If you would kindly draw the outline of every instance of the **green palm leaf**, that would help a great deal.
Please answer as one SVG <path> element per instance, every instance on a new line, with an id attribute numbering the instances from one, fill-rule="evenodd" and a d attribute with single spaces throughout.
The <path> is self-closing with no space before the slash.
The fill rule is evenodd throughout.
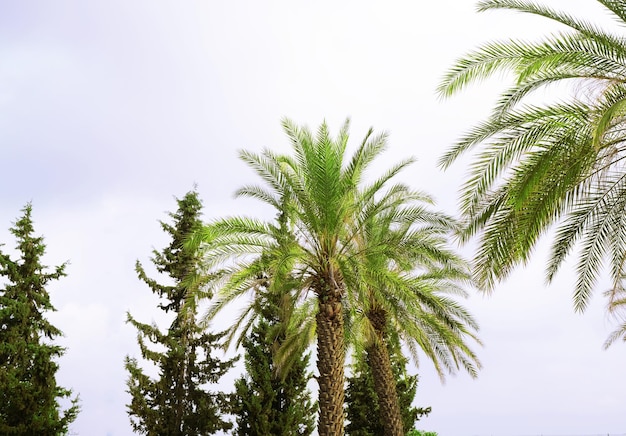
<path id="1" fill-rule="evenodd" d="M 614 286 L 618 288 L 622 282 L 626 249 L 624 185 L 626 149 L 626 40 L 623 35 L 614 35 L 585 20 L 534 2 L 511 0 L 487 0 L 478 3 L 478 11 L 505 9 L 544 17 L 564 25 L 564 31 L 545 37 L 538 42 L 512 41 L 489 43 L 459 60 L 449 71 L 437 89 L 442 97 L 450 96 L 471 83 L 491 77 L 497 70 L 513 74 L 514 83 L 501 94 L 490 117 L 472 129 L 441 157 L 440 165 L 447 168 L 465 152 L 476 150 L 469 177 L 462 189 L 462 210 L 464 217 L 463 241 L 478 235 L 478 247 L 475 257 L 475 277 L 489 291 L 517 265 L 529 261 L 537 241 L 556 224 L 551 257 L 546 270 L 548 280 L 552 279 L 569 254 L 577 252 L 577 280 L 573 295 L 575 309 L 581 311 L 586 308 L 593 289 L 607 261 Z M 528 100 L 551 84 L 565 84 L 557 89 L 566 96 L 557 103 L 528 104 Z M 612 14 L 622 27 L 626 24 L 626 8 L 623 2 L 599 0 L 599 4 Z"/>

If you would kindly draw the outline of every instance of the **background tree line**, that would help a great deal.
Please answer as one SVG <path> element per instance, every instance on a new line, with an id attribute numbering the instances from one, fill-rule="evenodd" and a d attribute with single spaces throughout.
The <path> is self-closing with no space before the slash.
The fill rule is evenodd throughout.
<path id="1" fill-rule="evenodd" d="M 284 300 L 289 296 L 278 292 L 269 285 L 268 276 L 259 275 L 254 305 L 255 321 L 250 335 L 241 338 L 244 353 L 245 373 L 236 381 L 234 393 L 217 390 L 220 377 L 233 367 L 235 359 L 223 360 L 221 356 L 226 332 L 209 333 L 198 319 L 198 303 L 212 297 L 206 286 L 210 276 L 204 275 L 200 251 L 185 244 L 185 240 L 201 227 L 201 204 L 197 192 L 191 191 L 178 201 L 178 211 L 169 214 L 172 222 L 161 222 L 162 229 L 171 237 L 169 245 L 160 251 L 154 250 L 151 262 L 168 284 L 149 278 L 140 262 L 136 263 L 137 276 L 161 299 L 157 309 L 173 315 L 173 320 L 167 329 L 140 322 L 128 313 L 128 320 L 137 330 L 137 337 L 142 359 L 157 369 L 157 377 L 150 377 L 136 358 L 127 357 L 125 364 L 129 374 L 128 389 L 131 399 L 127 407 L 133 430 L 141 434 L 169 435 L 212 434 L 226 430 L 239 435 L 311 434 L 315 427 L 316 405 L 307 386 L 312 377 L 308 353 L 293 355 L 287 371 L 281 370 L 277 355 L 281 345 L 287 339 L 290 311 Z M 54 361 L 64 353 L 62 348 L 42 340 L 42 336 L 52 339 L 62 333 L 46 321 L 45 312 L 53 309 L 44 285 L 63 276 L 65 264 L 48 273 L 40 261 L 45 251 L 43 237 L 35 237 L 30 206 L 26 206 L 22 216 L 11 230 L 18 240 L 17 249 L 21 254 L 17 261 L 2 253 L 3 276 L 10 280 L 0 293 L 1 351 L 0 390 L 6 400 L 0 408 L 2 434 L 67 434 L 71 423 L 79 412 L 78 396 L 73 397 L 69 409 L 61 407 L 62 400 L 71 396 L 71 390 L 56 386 L 55 376 L 58 366 Z M 354 374 L 348 381 L 349 396 L 345 407 L 351 422 L 350 435 L 385 435 L 378 413 L 377 401 L 371 374 L 364 359 L 356 357 Z M 402 409 L 407 427 L 412 428 L 417 418 L 430 410 L 412 408 L 418 377 L 406 375 L 406 362 L 397 343 L 393 352 L 394 376 L 402 388 Z"/>

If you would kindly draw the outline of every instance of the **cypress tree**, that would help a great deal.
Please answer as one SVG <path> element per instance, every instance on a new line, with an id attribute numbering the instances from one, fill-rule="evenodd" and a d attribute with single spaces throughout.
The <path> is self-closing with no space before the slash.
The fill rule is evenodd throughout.
<path id="1" fill-rule="evenodd" d="M 207 435 L 232 428 L 232 424 L 223 418 L 228 406 L 228 394 L 209 392 L 207 385 L 217 383 L 221 376 L 232 367 L 235 359 L 224 361 L 212 357 L 211 353 L 218 346 L 223 335 L 206 332 L 196 322 L 198 298 L 206 281 L 200 270 L 200 256 L 197 251 L 184 245 L 185 240 L 202 225 L 200 218 L 202 205 L 196 192 L 192 190 L 181 200 L 177 200 L 178 212 L 168 214 L 173 220 L 173 224 L 161 222 L 162 229 L 171 236 L 171 243 L 161 252 L 154 250 L 152 261 L 159 273 L 169 277 L 171 285 L 161 284 L 148 277 L 140 262 L 135 263 L 138 276 L 162 300 L 158 309 L 175 314 L 168 331 L 164 333 L 157 326 L 138 322 L 129 313 L 127 320 L 138 329 L 138 341 L 143 359 L 151 362 L 159 369 L 159 376 L 155 379 L 146 375 L 135 358 L 126 357 L 125 365 L 130 375 L 127 383 L 132 399 L 127 407 L 133 430 L 142 434 L 153 435 Z M 158 346 L 162 351 L 156 351 L 150 348 L 146 341 Z"/>
<path id="2" fill-rule="evenodd" d="M 289 294 L 281 295 L 266 291 L 257 296 L 256 311 L 260 316 L 249 337 L 242 341 L 245 352 L 245 362 L 246 374 L 235 382 L 236 391 L 233 408 L 237 421 L 236 436 L 274 436 L 309 435 L 314 431 L 316 406 L 312 403 L 307 384 L 312 374 L 307 370 L 310 354 L 304 354 L 291 359 L 284 373 L 279 373 L 276 363 L 276 353 L 284 341 L 287 320 L 285 313 L 290 304 L 281 304 L 281 298 L 290 298 Z"/>
<path id="3" fill-rule="evenodd" d="M 346 436 L 385 436 L 383 424 L 381 422 L 377 396 L 375 391 L 373 378 L 367 354 L 363 349 L 355 353 L 351 376 L 347 378 L 348 385 L 346 391 L 346 414 L 349 422 L 346 427 Z M 393 372 L 396 382 L 396 389 L 403 420 L 403 427 L 407 434 L 412 428 L 417 420 L 431 412 L 430 406 L 425 408 L 412 406 L 418 385 L 418 375 L 408 375 L 406 368 L 408 360 L 403 354 L 397 335 L 390 335 L 388 342 Z"/>
<path id="4" fill-rule="evenodd" d="M 29 203 L 23 210 L 23 215 L 10 230 L 17 240 L 17 249 L 20 253 L 20 258 L 15 260 L 0 250 L 0 275 L 5 283 L 0 284 L 0 435 L 29 435 L 54 436 L 67 433 L 69 425 L 74 421 L 79 411 L 78 397 L 71 399 L 71 390 L 58 386 L 55 376 L 59 367 L 55 360 L 64 354 L 65 349 L 51 342 L 57 337 L 62 335 L 61 331 L 50 323 L 45 317 L 45 312 L 54 311 L 46 286 L 52 281 L 65 276 L 65 264 L 55 267 L 51 273 L 40 263 L 46 248 L 42 237 L 35 236 L 31 214 L 32 208 Z M 71 405 L 66 410 L 62 410 L 58 399 L 69 399 Z"/>

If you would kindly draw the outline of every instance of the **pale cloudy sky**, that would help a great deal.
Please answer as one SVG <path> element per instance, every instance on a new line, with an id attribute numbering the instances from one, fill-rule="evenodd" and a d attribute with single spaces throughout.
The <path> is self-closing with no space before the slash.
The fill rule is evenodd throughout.
<path id="1" fill-rule="evenodd" d="M 58 312 L 49 316 L 67 335 L 61 341 L 69 350 L 61 360 L 60 383 L 80 393 L 83 409 L 72 429 L 77 435 L 131 435 L 126 411 L 124 355 L 139 355 L 133 329 L 123 323 L 127 309 L 142 321 L 161 320 L 152 294 L 134 275 L 136 258 L 147 264 L 151 250 L 168 242 L 157 221 L 176 208 L 174 196 L 182 197 L 197 182 L 207 217 L 259 212 L 254 203 L 231 198 L 236 188 L 255 179 L 235 155 L 238 148 L 288 150 L 279 122 L 284 115 L 314 128 L 325 118 L 335 131 L 349 115 L 355 144 L 370 126 L 392 133 L 382 167 L 412 154 L 420 160 L 403 176 L 407 182 L 436 196 L 440 208 L 456 214 L 457 191 L 466 170 L 463 161 L 444 174 L 435 166 L 439 156 L 464 131 L 486 114 L 505 78 L 476 87 L 454 99 L 441 102 L 435 97 L 436 84 L 454 59 L 483 42 L 508 36 L 533 37 L 552 29 L 546 21 L 509 13 L 476 14 L 473 0 L 407 1 L 233 1 L 97 0 L 20 1 L 0 0 L 0 131 L 2 206 L 0 210 L 0 241 L 14 246 L 7 230 L 26 202 L 32 201 L 37 232 L 45 236 L 48 247 L 46 263 L 52 266 L 69 259 L 68 276 L 49 288 Z M 626 433 L 624 417 L 626 345 L 618 344 L 606 352 L 600 346 L 615 324 L 605 316 L 601 283 L 586 315 L 572 313 L 572 267 L 565 268 L 550 287 L 545 286 L 542 271 L 547 256 L 544 242 L 529 265 L 519 269 L 489 297 L 476 294 L 466 303 L 481 323 L 483 370 L 476 381 L 461 373 L 441 385 L 431 365 L 423 360 L 419 369 L 421 381 L 416 404 L 432 406 L 434 412 L 419 425 L 442 436 L 585 434 Z M 593 0 L 545 1 L 586 17 L 605 18 Z M 224 379 L 225 390 L 231 390 L 234 373 Z"/>

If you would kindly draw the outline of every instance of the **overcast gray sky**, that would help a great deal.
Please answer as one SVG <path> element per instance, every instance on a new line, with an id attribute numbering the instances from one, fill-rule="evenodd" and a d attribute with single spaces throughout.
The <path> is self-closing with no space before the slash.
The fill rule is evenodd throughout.
<path id="1" fill-rule="evenodd" d="M 489 82 L 446 102 L 437 100 L 435 86 L 454 59 L 483 42 L 508 36 L 533 37 L 552 29 L 546 21 L 509 13 L 476 14 L 473 0 L 405 1 L 236 1 L 94 0 L 20 1 L 0 0 L 0 131 L 2 206 L 0 210 L 0 240 L 13 248 L 8 229 L 26 203 L 32 200 L 36 230 L 46 238 L 48 266 L 69 260 L 68 276 L 49 288 L 58 311 L 49 318 L 64 331 L 67 353 L 60 361 L 59 381 L 80 394 L 83 409 L 72 429 L 77 435 L 131 435 L 126 409 L 124 355 L 139 355 L 134 330 L 123 323 L 127 309 L 140 321 L 161 320 L 152 293 L 134 276 L 135 259 L 147 265 L 151 250 L 168 243 L 157 222 L 177 207 L 173 196 L 181 197 L 197 183 L 207 217 L 259 212 L 254 202 L 232 199 L 234 190 L 255 178 L 237 158 L 238 148 L 288 150 L 279 122 L 283 115 L 314 128 L 325 118 L 335 132 L 346 117 L 352 117 L 352 138 L 356 144 L 370 127 L 391 132 L 390 146 L 381 163 L 385 166 L 412 154 L 419 160 L 403 177 L 409 183 L 434 195 L 441 210 L 457 213 L 457 191 L 466 171 L 465 160 L 444 173 L 436 167 L 437 159 L 457 137 L 485 115 L 506 78 Z M 419 426 L 444 436 L 626 433 L 624 418 L 626 345 L 618 344 L 606 352 L 600 347 L 615 323 L 606 317 L 601 293 L 608 285 L 601 282 L 586 314 L 574 315 L 571 302 L 573 279 L 571 264 L 546 288 L 542 273 L 547 255 L 545 240 L 528 266 L 520 268 L 489 297 L 475 294 L 465 303 L 479 320 L 485 347 L 478 352 L 485 367 L 476 381 L 462 374 L 441 385 L 432 366 L 423 360 L 416 403 L 434 410 Z M 586 17 L 605 18 L 593 0 L 543 1 Z M 231 390 L 234 372 L 224 379 L 224 390 Z"/>

